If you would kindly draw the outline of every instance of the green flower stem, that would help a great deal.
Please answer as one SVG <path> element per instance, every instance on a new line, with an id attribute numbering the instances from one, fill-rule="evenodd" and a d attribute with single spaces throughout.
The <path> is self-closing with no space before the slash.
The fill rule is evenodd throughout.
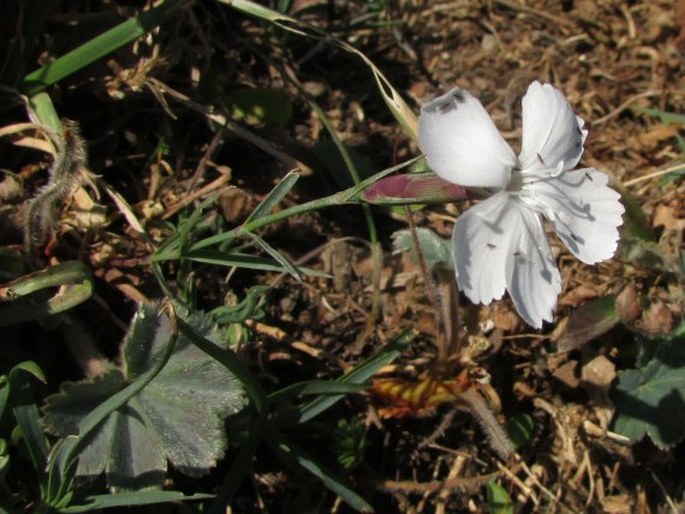
<path id="1" fill-rule="evenodd" d="M 252 232 L 263 227 L 290 217 L 332 206 L 362 203 L 361 194 L 365 189 L 378 180 L 398 170 L 408 166 L 419 160 L 420 156 L 398 165 L 384 170 L 360 182 L 356 185 L 323 198 L 321 198 L 255 219 L 227 232 L 221 233 L 197 242 L 191 246 L 190 251 L 198 250 L 233 239 L 244 233 Z M 179 258 L 178 256 L 163 255 L 154 260 L 163 260 Z"/>

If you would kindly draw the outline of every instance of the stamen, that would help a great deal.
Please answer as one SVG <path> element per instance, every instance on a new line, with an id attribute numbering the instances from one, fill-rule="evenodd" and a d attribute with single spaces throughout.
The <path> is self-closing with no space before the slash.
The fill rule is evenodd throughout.
<path id="1" fill-rule="evenodd" d="M 443 114 L 447 112 L 452 109 L 456 108 L 456 106 L 451 100 L 447 100 L 443 103 L 436 106 L 438 107 L 436 108 L 439 113 Z"/>
<path id="2" fill-rule="evenodd" d="M 458 103 L 463 103 L 467 100 L 463 92 L 459 90 L 452 92 L 452 95 Z"/>

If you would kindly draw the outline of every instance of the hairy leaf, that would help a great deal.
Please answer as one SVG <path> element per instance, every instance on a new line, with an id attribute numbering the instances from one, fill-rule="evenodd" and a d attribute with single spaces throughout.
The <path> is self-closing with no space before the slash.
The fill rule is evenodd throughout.
<path id="1" fill-rule="evenodd" d="M 427 265 L 430 269 L 439 268 L 445 268 L 449 269 L 453 268 L 453 264 L 451 247 L 451 243 L 448 239 L 444 239 L 428 228 L 416 228 L 416 236 L 419 246 Z M 411 251 L 414 256 L 414 237 L 409 229 L 403 229 L 393 233 L 393 253 L 398 253 Z"/>
<path id="2" fill-rule="evenodd" d="M 160 485 L 167 469 L 167 461 L 185 474 L 196 476 L 206 473 L 224 453 L 227 443 L 223 420 L 243 407 L 246 401 L 242 385 L 223 366 L 201 351 L 184 336 L 180 334 L 173 354 L 166 365 L 144 389 L 108 416 L 89 434 L 87 443 L 79 456 L 77 476 L 93 478 L 105 472 L 110 488 L 129 490 Z M 172 335 L 172 325 L 167 317 L 159 317 L 153 307 L 141 307 L 132 322 L 123 344 L 123 365 L 121 370 L 114 370 L 92 380 L 65 385 L 60 393 L 48 398 L 45 410 L 45 422 L 50 432 L 63 437 L 78 432 L 78 425 L 92 410 L 110 398 L 154 366 Z M 211 316 L 197 313 L 187 317 L 195 329 L 213 340 L 217 340 Z"/>
<path id="3" fill-rule="evenodd" d="M 660 341 L 652 359 L 643 366 L 637 369 L 618 372 L 619 381 L 612 395 L 616 408 L 614 430 L 636 442 L 647 434 L 655 444 L 662 448 L 670 447 L 683 439 L 685 432 L 685 338 L 681 335 L 672 339 Z"/>

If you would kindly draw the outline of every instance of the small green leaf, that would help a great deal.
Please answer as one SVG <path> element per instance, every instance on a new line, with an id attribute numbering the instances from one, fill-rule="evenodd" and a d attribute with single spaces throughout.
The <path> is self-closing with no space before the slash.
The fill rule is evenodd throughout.
<path id="1" fill-rule="evenodd" d="M 43 432 L 40 422 L 40 413 L 34 397 L 30 380 L 37 377 L 44 382 L 43 372 L 32 362 L 25 362 L 12 369 L 8 377 L 9 383 L 9 397 L 8 402 L 11 407 L 18 426 L 21 431 L 21 436 L 37 473 L 42 477 L 44 473 L 48 452 L 48 444 Z"/>
<path id="2" fill-rule="evenodd" d="M 271 259 L 240 253 L 228 253 L 218 250 L 191 250 L 183 254 L 182 258 L 202 263 L 242 268 L 257 270 L 282 272 L 286 271 L 281 263 L 275 259 Z M 298 268 L 304 275 L 319 276 L 325 276 L 325 274 L 309 268 Z"/>
<path id="3" fill-rule="evenodd" d="M 612 398 L 616 407 L 616 415 L 614 423 L 614 431 L 627 437 L 633 441 L 638 441 L 647 434 L 659 448 L 671 447 L 683 439 L 685 434 L 685 337 L 676 337 L 669 340 L 661 340 L 652 359 L 639 369 L 619 371 L 617 384 L 612 392 Z"/>
<path id="4" fill-rule="evenodd" d="M 41 124 L 55 133 L 58 134 L 62 131 L 62 123 L 49 94 L 44 91 L 42 91 L 28 98 L 28 104 L 31 115 L 31 117 Z"/>
<path id="5" fill-rule="evenodd" d="M 350 470 L 358 466 L 363 460 L 367 443 L 365 426 L 357 419 L 353 418 L 352 420 L 340 419 L 333 433 L 333 440 L 332 449 L 336 456 L 338 461 L 345 470 Z"/>
<path id="6" fill-rule="evenodd" d="M 652 232 L 649 220 L 642 210 L 641 204 L 633 194 L 626 188 L 619 184 L 614 184 L 614 187 L 618 190 L 621 195 L 621 199 L 626 209 L 623 218 L 622 239 L 641 239 L 645 241 L 655 241 L 656 238 Z"/>
<path id="7" fill-rule="evenodd" d="M 314 395 L 321 396 L 346 394 L 358 392 L 362 391 L 368 387 L 368 384 L 355 384 L 336 381 L 312 380 L 292 384 L 272 393 L 268 396 L 268 400 L 273 403 L 279 401 L 283 401 L 298 396 Z"/>
<path id="8" fill-rule="evenodd" d="M 251 287 L 245 297 L 241 302 L 236 305 L 230 306 L 223 306 L 215 308 L 210 313 L 219 324 L 226 325 L 234 323 L 240 323 L 248 319 L 259 319 L 263 317 L 264 313 L 263 309 L 259 307 L 258 302 L 270 289 L 268 286 L 258 286 Z"/>
<path id="9" fill-rule="evenodd" d="M 573 311 L 569 317 L 568 322 L 556 341 L 558 352 L 567 352 L 577 348 L 605 333 L 615 326 L 621 320 L 616 307 L 616 299 L 614 295 L 607 295 L 584 303 Z"/>
<path id="10" fill-rule="evenodd" d="M 416 229 L 416 238 L 426 264 L 431 269 L 453 269 L 452 246 L 450 240 L 442 238 L 428 228 L 420 227 Z M 403 229 L 393 233 L 393 253 L 412 252 L 413 259 L 416 259 L 415 250 L 414 246 L 415 242 L 411 230 L 407 229 Z"/>
<path id="11" fill-rule="evenodd" d="M 4 479 L 4 477 L 9 469 L 10 459 L 7 441 L 4 439 L 0 438 L 0 480 Z"/>
<path id="12" fill-rule="evenodd" d="M 506 489 L 493 480 L 489 480 L 486 485 L 486 498 L 488 503 L 489 511 L 493 514 L 513 514 L 514 510 L 513 503 L 509 494 Z"/>
<path id="13" fill-rule="evenodd" d="M 265 251 L 276 261 L 283 267 L 283 269 L 296 279 L 301 281 L 301 274 L 296 266 L 286 257 L 262 238 L 248 231 L 247 235 L 260 247 Z"/>
<path id="14" fill-rule="evenodd" d="M 507 432 L 511 441 L 517 449 L 521 448 L 531 440 L 534 428 L 534 422 L 532 417 L 526 413 L 521 413 L 511 418 L 507 422 Z"/>
<path id="15" fill-rule="evenodd" d="M 620 252 L 621 259 L 634 265 L 643 268 L 660 271 L 675 273 L 677 268 L 665 255 L 662 248 L 656 242 L 644 240 L 640 238 L 624 237 L 622 241 Z"/>

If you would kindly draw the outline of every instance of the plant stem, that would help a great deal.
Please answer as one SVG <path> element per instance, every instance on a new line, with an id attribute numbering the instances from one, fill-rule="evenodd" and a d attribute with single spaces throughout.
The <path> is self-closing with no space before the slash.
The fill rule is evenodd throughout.
<path id="1" fill-rule="evenodd" d="M 255 219 L 227 232 L 220 233 L 200 241 L 191 246 L 190 251 L 198 250 L 233 239 L 244 233 L 251 232 L 268 225 L 290 217 L 328 207 L 349 204 L 360 203 L 360 196 L 364 189 L 384 177 L 417 161 L 421 157 L 418 157 L 384 170 L 362 181 L 358 184 L 342 191 L 274 213 Z M 161 260 L 178 257 L 164 256 Z"/>

